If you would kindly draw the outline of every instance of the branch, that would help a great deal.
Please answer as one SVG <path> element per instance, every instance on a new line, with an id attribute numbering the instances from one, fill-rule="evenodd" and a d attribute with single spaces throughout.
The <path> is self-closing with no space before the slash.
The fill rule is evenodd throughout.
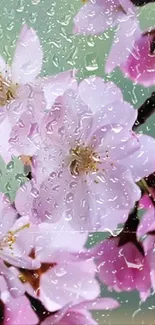
<path id="1" fill-rule="evenodd" d="M 155 109 L 155 92 L 153 92 L 150 98 L 147 99 L 142 106 L 138 109 L 138 113 L 137 120 L 136 119 L 135 123 L 133 127 L 133 130 L 136 130 L 137 128 L 138 127 L 146 122 L 147 119 L 154 113 Z"/>
<path id="2" fill-rule="evenodd" d="M 155 1 L 155 0 L 131 0 L 132 3 L 136 6 L 143 6 L 149 3 L 154 3 Z"/>

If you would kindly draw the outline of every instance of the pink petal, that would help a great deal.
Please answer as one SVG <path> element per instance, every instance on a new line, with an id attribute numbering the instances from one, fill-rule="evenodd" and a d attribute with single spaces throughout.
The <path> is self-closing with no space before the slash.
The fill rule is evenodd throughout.
<path id="1" fill-rule="evenodd" d="M 15 83 L 23 84 L 34 81 L 34 80 L 38 75 L 40 72 L 42 67 L 43 53 L 40 43 L 39 39 L 35 31 L 31 28 L 30 28 L 25 24 L 22 28 L 18 39 L 12 64 L 12 82 Z"/>
<path id="2" fill-rule="evenodd" d="M 45 247 L 50 248 L 53 250 L 57 250 L 58 249 L 76 252 L 83 250 L 83 247 L 85 244 L 88 236 L 87 233 L 81 233 L 72 229 L 70 226 L 69 222 L 66 222 L 63 217 L 58 223 L 52 224 L 42 223 L 38 225 L 38 236 L 36 246 L 37 244 L 37 251 L 45 253 L 44 252 Z"/>
<path id="3" fill-rule="evenodd" d="M 120 305 L 118 301 L 112 298 L 106 297 L 108 298 L 98 298 L 91 301 L 85 301 L 81 303 L 74 307 L 75 308 L 93 310 L 106 310 L 118 308 Z"/>
<path id="4" fill-rule="evenodd" d="M 141 208 L 146 209 L 150 208 L 154 205 L 153 204 L 148 194 L 144 194 L 141 198 L 139 203 Z M 153 188 L 150 189 L 154 192 L 155 192 Z"/>
<path id="5" fill-rule="evenodd" d="M 99 277 L 105 284 L 118 291 L 130 291 L 136 289 L 142 292 L 146 292 L 150 289 L 150 285 L 149 270 L 147 262 L 143 256 L 138 250 L 132 243 L 128 243 L 118 248 L 118 238 L 114 239 L 110 239 L 103 241 L 100 245 L 100 250 L 98 254 L 97 262 L 98 266 Z"/>
<path id="6" fill-rule="evenodd" d="M 55 324 L 60 325 L 74 325 L 85 324 L 94 325 L 98 325 L 98 323 L 93 319 L 91 315 L 88 311 L 80 310 L 74 310 L 74 308 L 70 309 L 69 308 L 63 316 L 63 312 L 59 311 L 55 314 L 51 316 L 50 316 L 41 323 L 41 325 L 51 325 Z"/>
<path id="7" fill-rule="evenodd" d="M 96 130 L 91 136 L 89 143 L 93 149 L 94 151 L 98 153 L 100 157 L 100 161 L 101 161 L 103 165 L 109 164 L 110 166 L 111 164 L 115 165 L 115 163 L 120 162 L 121 164 L 121 160 L 129 156 L 133 153 L 138 151 L 140 147 L 139 139 L 138 138 L 132 131 L 128 131 L 128 129 L 124 128 L 119 124 L 110 124 L 108 125 Z"/>
<path id="8" fill-rule="evenodd" d="M 21 187 L 20 187 L 16 194 L 15 201 L 15 206 L 18 212 L 21 216 L 25 216 L 30 218 L 30 221 L 33 221 L 34 223 L 38 221 L 36 214 L 33 209 L 33 202 L 35 197 L 39 195 L 39 191 L 35 183 L 36 182 L 31 181 L 26 183 Z"/>
<path id="9" fill-rule="evenodd" d="M 140 33 L 139 23 L 138 23 L 137 19 L 129 15 L 122 15 L 122 16 L 119 21 L 118 29 L 115 34 L 114 39 L 110 53 L 109 53 L 105 68 L 106 73 L 110 73 L 114 70 L 116 66 L 120 66 L 120 64 L 124 62 L 129 56 L 132 51 L 134 44 L 135 40 L 139 37 Z"/>
<path id="10" fill-rule="evenodd" d="M 49 145 L 49 146 L 50 147 L 45 147 L 37 151 L 32 160 L 32 172 L 33 176 L 38 184 L 40 184 L 48 177 L 51 172 L 57 170 L 57 169 L 62 167 L 62 154 L 63 152 L 61 146 L 57 146 L 53 145 L 53 146 Z M 53 144 L 54 144 L 54 138 L 53 140 Z"/>
<path id="11" fill-rule="evenodd" d="M 18 298 L 14 299 L 10 296 L 6 302 L 5 305 L 5 319 L 6 317 L 5 325 L 33 325 L 38 324 L 38 318 L 36 315 L 36 314 L 31 307 L 29 302 L 27 298 L 25 296 Z"/>
<path id="12" fill-rule="evenodd" d="M 17 150 L 21 154 L 32 156 L 41 145 L 40 130 L 40 126 L 42 118 L 44 117 L 45 103 L 43 92 L 40 88 L 36 87 L 28 87 L 27 85 L 19 88 L 19 95 L 20 99 L 10 105 L 9 110 L 9 118 L 13 125 L 10 133 L 9 142 L 13 148 Z"/>
<path id="13" fill-rule="evenodd" d="M 21 282 L 16 275 L 14 275 L 10 268 L 6 267 L 4 263 L 3 265 L 3 262 L 0 262 L 0 274 L 3 275 L 7 283 L 8 288 L 12 296 L 17 297 L 24 294 L 25 290 L 24 286 Z"/>
<path id="14" fill-rule="evenodd" d="M 31 114 L 27 112 L 26 112 L 24 113 L 23 113 L 17 124 L 13 127 L 11 131 L 9 140 L 9 144 L 18 151 L 18 155 L 23 154 L 21 155 L 33 156 L 41 144 L 41 142 L 39 130 L 39 126 L 37 122 L 33 122 L 33 120 Z"/>
<path id="15" fill-rule="evenodd" d="M 140 222 L 139 226 L 137 230 L 137 236 L 139 237 L 143 236 L 147 234 L 147 232 L 155 230 L 155 211 L 154 207 L 150 208 L 148 210 L 141 219 Z"/>
<path id="16" fill-rule="evenodd" d="M 131 105 L 123 100 L 122 91 L 112 82 L 107 82 L 105 83 L 103 79 L 98 77 L 91 77 L 84 80 L 79 84 L 79 93 L 81 98 L 89 107 L 94 114 L 94 127 L 99 128 L 100 126 L 107 125 L 113 123 L 117 123 L 128 126 L 131 129 L 137 117 L 137 111 L 133 109 Z"/>
<path id="17" fill-rule="evenodd" d="M 73 302 L 74 305 L 81 302 L 84 300 L 91 300 L 97 298 L 100 292 L 100 288 L 98 283 L 94 276 L 95 276 L 95 272 L 96 268 L 94 263 L 90 260 L 73 262 L 66 260 L 62 261 L 62 263 L 52 268 L 45 274 L 42 275 L 41 282 L 41 289 L 43 293 L 44 291 L 43 297 L 45 306 L 48 310 L 52 311 L 52 301 L 57 305 L 57 309 L 64 307 L 68 303 Z M 49 280 L 51 285 L 49 287 Z"/>
<path id="18" fill-rule="evenodd" d="M 137 10 L 136 6 L 129 0 L 119 0 L 120 5 L 123 7 L 124 11 L 126 11 L 127 14 L 136 14 L 136 10 Z"/>
<path id="19" fill-rule="evenodd" d="M 0 125 L 0 132 L 2 136 L 0 138 L 0 154 L 6 163 L 10 162 L 12 160 L 13 156 L 18 156 L 19 154 L 16 149 L 11 146 L 9 142 L 9 139 L 12 127 L 10 122 L 7 116 L 2 123 Z"/>
<path id="20" fill-rule="evenodd" d="M 48 77 L 43 78 L 39 79 L 39 83 L 42 87 L 44 91 L 45 98 L 47 103 L 46 110 L 50 110 L 56 99 L 60 96 L 68 89 L 72 89 L 76 90 L 77 86 L 77 82 L 75 77 L 77 71 L 71 70 L 67 70 L 69 71 L 62 72 L 54 76 Z"/>
<path id="21" fill-rule="evenodd" d="M 4 194 L 0 193 L 0 236 L 2 236 L 6 234 L 12 227 L 17 217 L 17 213 L 15 209 L 11 206 L 10 202 L 6 196 Z"/>
<path id="22" fill-rule="evenodd" d="M 137 200 L 139 200 L 141 194 L 139 188 L 133 181 L 130 172 L 118 165 L 114 167 L 107 166 L 104 172 L 99 172 L 86 178 L 74 182 L 74 187 L 70 186 L 70 191 L 66 195 L 65 201 L 66 203 L 66 218 L 71 224 L 74 229 L 90 231 L 95 231 L 101 228 L 103 230 L 107 229 L 114 230 L 116 225 L 126 219 L 130 210 L 134 205 Z"/>
<path id="23" fill-rule="evenodd" d="M 126 61 L 122 64 L 121 69 L 125 75 L 131 79 L 133 81 L 143 85 L 143 86 L 148 87 L 153 86 L 155 83 L 155 66 L 154 45 L 154 31 L 152 28 L 152 31 L 141 34 L 136 41 L 130 55 Z M 152 46 L 152 50 L 151 52 L 151 48 Z"/>
<path id="24" fill-rule="evenodd" d="M 80 9 L 78 13 L 74 19 L 74 32 L 78 34 L 99 34 L 103 32 L 107 29 L 114 26 L 117 22 L 118 18 L 123 14 L 117 9 L 118 3 L 119 5 L 118 1 L 104 1 L 100 1 L 96 0 L 98 1 L 90 1 Z"/>
<path id="25" fill-rule="evenodd" d="M 34 210 L 36 211 L 38 220 L 42 221 L 43 222 L 57 222 L 62 216 L 62 212 L 63 214 L 65 204 L 64 199 L 65 192 L 71 177 L 66 167 L 64 170 L 58 170 L 57 172 L 53 171 L 50 175 L 49 178 L 42 182 L 40 188 L 38 197 L 35 198 L 33 204 Z"/>
<path id="26" fill-rule="evenodd" d="M 150 264 L 151 272 L 150 273 L 152 286 L 154 291 L 155 291 L 155 252 L 153 249 L 150 260 Z"/>
<path id="27" fill-rule="evenodd" d="M 138 137 L 141 146 L 139 150 L 131 155 L 131 156 L 122 160 L 122 162 L 126 167 L 130 169 L 134 180 L 138 181 L 144 177 L 146 177 L 153 173 L 155 169 L 155 162 L 154 160 L 155 158 L 153 154 L 152 149 L 155 145 L 155 139 L 151 137 L 146 135 L 140 134 Z"/>
<path id="28" fill-rule="evenodd" d="M 38 261 L 34 260 L 29 257 L 24 257 L 16 255 L 14 256 L 9 252 L 7 251 L 5 254 L 5 248 L 1 254 L 1 258 L 7 263 L 13 266 L 22 268 L 31 270 L 38 269 L 40 267 L 40 263 Z"/>
<path id="29" fill-rule="evenodd" d="M 82 100 L 89 106 L 92 111 L 92 112 L 96 113 L 99 109 L 103 108 L 107 105 L 109 105 L 118 100 L 123 102 L 123 98 L 121 90 L 112 82 L 105 82 L 103 78 L 97 77 L 90 77 L 80 82 L 79 87 L 79 93 Z"/>

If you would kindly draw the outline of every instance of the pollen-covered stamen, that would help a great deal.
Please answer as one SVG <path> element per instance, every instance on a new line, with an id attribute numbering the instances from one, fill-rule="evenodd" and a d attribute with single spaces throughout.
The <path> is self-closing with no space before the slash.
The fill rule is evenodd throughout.
<path id="1" fill-rule="evenodd" d="M 18 85 L 13 85 L 9 79 L 8 80 L 2 77 L 2 75 L 0 75 L 0 106 L 4 106 L 5 105 L 10 101 L 15 98 L 16 94 L 16 92 Z"/>
<path id="2" fill-rule="evenodd" d="M 13 245 L 16 241 L 16 234 L 22 230 L 26 228 L 29 228 L 30 226 L 29 222 L 28 224 L 26 224 L 19 228 L 14 231 L 8 231 L 8 232 L 5 236 L 0 239 L 0 250 L 4 250 L 2 249 L 7 248 L 13 249 Z"/>
<path id="3" fill-rule="evenodd" d="M 71 155 L 70 171 L 72 175 L 77 176 L 82 173 L 86 173 L 87 174 L 90 172 L 97 172 L 98 170 L 98 164 L 101 164 L 100 160 L 100 156 L 91 149 L 93 148 L 82 146 L 78 146 L 70 151 Z"/>

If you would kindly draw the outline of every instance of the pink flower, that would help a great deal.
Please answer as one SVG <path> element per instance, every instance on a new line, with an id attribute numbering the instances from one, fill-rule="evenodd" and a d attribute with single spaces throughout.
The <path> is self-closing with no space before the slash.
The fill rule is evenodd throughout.
<path id="1" fill-rule="evenodd" d="M 96 254 L 96 260 L 98 268 L 98 275 L 101 281 L 105 284 L 111 289 L 113 289 L 119 292 L 124 291 L 138 290 L 140 294 L 141 299 L 145 300 L 149 294 L 151 285 L 150 280 L 150 271 L 148 263 L 146 258 L 134 243 L 130 242 L 120 246 L 119 243 L 119 237 L 107 239 L 100 243 L 95 250 Z"/>
<path id="2" fill-rule="evenodd" d="M 27 253 L 25 249 L 23 249 L 20 245 L 21 236 L 27 236 L 28 228 L 30 227 L 30 223 L 28 222 L 28 218 L 25 217 L 17 219 L 17 213 L 15 209 L 11 206 L 9 202 L 4 195 L 1 194 L 0 197 L 0 275 L 3 275 L 7 282 L 8 286 L 10 290 L 13 295 L 19 295 L 24 292 L 24 288 L 21 284 L 18 278 L 14 275 L 10 266 L 12 266 L 29 269 L 35 269 L 41 266 L 39 262 L 30 258 Z"/>
<path id="3" fill-rule="evenodd" d="M 87 234 L 81 234 L 70 229 L 69 225 L 67 223 L 63 224 L 61 219 L 61 223 L 53 225 L 45 224 L 41 224 L 32 228 L 33 240 L 29 239 L 29 235 L 24 241 L 24 246 L 29 247 L 29 255 L 34 258 L 42 265 L 36 270 L 25 270 L 20 268 L 18 275 L 21 280 L 25 285 L 25 290 L 32 296 L 40 300 L 47 310 L 52 312 L 64 307 L 68 303 L 76 304 L 86 300 L 96 299 L 100 292 L 100 286 L 95 278 L 96 272 L 96 267 L 92 259 L 86 258 L 82 260 L 79 255 L 80 251 L 83 251 L 83 246 L 87 238 Z"/>
<path id="4" fill-rule="evenodd" d="M 81 324 L 98 325 L 98 324 L 92 317 L 89 311 L 87 310 L 102 310 L 107 309 L 105 310 L 117 308 L 120 304 L 115 300 L 111 298 L 98 298 L 100 299 L 96 299 L 89 301 L 85 301 L 72 307 L 70 306 L 66 306 L 55 314 L 48 317 L 40 324 L 43 325 L 50 325 L 48 324 L 55 325 L 53 324 L 62 325 L 77 325 Z"/>
<path id="5" fill-rule="evenodd" d="M 134 41 L 139 37 L 140 33 L 140 29 L 138 21 L 136 15 L 136 8 L 130 0 L 104 0 L 106 1 L 98 0 L 90 0 L 80 9 L 78 13 L 74 19 L 74 32 L 80 34 L 99 34 L 110 28 L 117 26 L 111 50 L 107 60 L 105 69 L 108 74 L 116 67 L 126 60 L 130 53 L 133 46 Z"/>
<path id="6" fill-rule="evenodd" d="M 18 39 L 11 67 L 10 68 L 1 56 L 0 59 L 0 68 L 1 72 L 0 81 L 1 86 L 0 95 L 1 119 L 1 123 L 0 127 L 1 133 L 5 135 L 2 139 L 0 144 L 1 152 L 2 157 L 8 162 L 11 158 L 12 154 L 17 154 L 15 148 L 11 148 L 9 142 L 9 137 L 13 126 L 19 121 L 23 114 L 27 114 L 28 119 L 28 112 L 31 111 L 31 118 L 37 108 L 38 113 L 38 117 L 44 106 L 44 98 L 43 93 L 40 88 L 36 84 L 36 78 L 41 70 L 42 64 L 43 54 L 39 39 L 36 34 L 36 32 L 25 24 L 22 28 Z"/>
<path id="7" fill-rule="evenodd" d="M 26 155 L 32 156 L 42 143 L 39 130 L 40 125 L 45 113 L 51 106 L 56 97 L 62 94 L 65 90 L 74 85 L 77 85 L 72 71 L 61 73 L 56 76 L 41 78 L 37 78 L 41 70 L 43 57 L 43 53 L 38 36 L 34 30 L 25 24 L 22 28 L 17 43 L 11 67 L 6 64 L 2 57 L 0 57 L 0 67 L 1 71 L 0 82 L 0 105 L 1 109 L 0 118 L 1 123 L 0 128 L 0 132 L 5 136 L 0 139 L 0 153 L 5 161 L 8 162 L 13 156 Z"/>
<path id="8" fill-rule="evenodd" d="M 135 82 L 141 84 L 146 87 L 154 86 L 155 82 L 155 31 L 153 28 L 151 31 L 145 32 L 140 35 L 139 36 L 133 45 L 133 49 L 132 49 L 130 54 L 125 62 L 121 65 L 121 69 L 125 75 Z"/>
<path id="9" fill-rule="evenodd" d="M 44 140 L 44 150 L 38 151 L 33 159 L 33 180 L 25 185 L 18 191 L 15 202 L 17 209 L 22 216 L 29 215 L 34 222 L 57 222 L 65 211 L 65 218 L 75 229 L 94 231 L 98 229 L 104 230 L 116 228 L 119 223 L 125 222 L 129 212 L 140 197 L 140 190 L 134 183 L 154 171 L 154 158 L 152 154 L 152 147 L 155 143 L 153 138 L 143 135 L 136 136 L 131 130 L 136 118 L 136 111 L 127 103 L 123 101 L 121 91 L 112 83 L 106 83 L 100 78 L 90 78 L 81 82 L 77 91 L 68 91 L 58 98 L 51 110 L 46 116 L 42 124 L 42 136 Z"/>

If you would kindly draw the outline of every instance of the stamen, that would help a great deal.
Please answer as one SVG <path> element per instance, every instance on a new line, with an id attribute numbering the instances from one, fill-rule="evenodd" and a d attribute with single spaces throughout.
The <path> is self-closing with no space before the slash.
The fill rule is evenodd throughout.
<path id="1" fill-rule="evenodd" d="M 98 170 L 98 169 L 97 165 L 102 163 L 100 161 L 100 156 L 91 149 L 93 148 L 82 146 L 77 146 L 77 147 L 70 150 L 72 160 L 71 161 L 70 167 L 70 171 L 72 175 L 77 176 L 81 173 L 84 173 L 88 174 L 88 172 L 97 172 Z"/>
<path id="2" fill-rule="evenodd" d="M 13 249 L 13 245 L 16 241 L 16 237 L 15 234 L 26 228 L 29 228 L 30 226 L 29 222 L 28 224 L 26 224 L 14 231 L 8 231 L 8 232 L 0 241 L 0 250 L 3 250 L 4 248 L 9 247 L 11 249 Z"/>
<path id="3" fill-rule="evenodd" d="M 0 106 L 4 106 L 10 101 L 15 98 L 16 92 L 18 85 L 13 85 L 10 80 L 6 80 L 1 74 L 0 77 Z"/>
<path id="4" fill-rule="evenodd" d="M 11 231 L 8 233 L 15 234 L 26 228 L 29 228 L 30 227 L 30 223 L 28 223 L 22 226 L 16 230 L 15 231 Z"/>

